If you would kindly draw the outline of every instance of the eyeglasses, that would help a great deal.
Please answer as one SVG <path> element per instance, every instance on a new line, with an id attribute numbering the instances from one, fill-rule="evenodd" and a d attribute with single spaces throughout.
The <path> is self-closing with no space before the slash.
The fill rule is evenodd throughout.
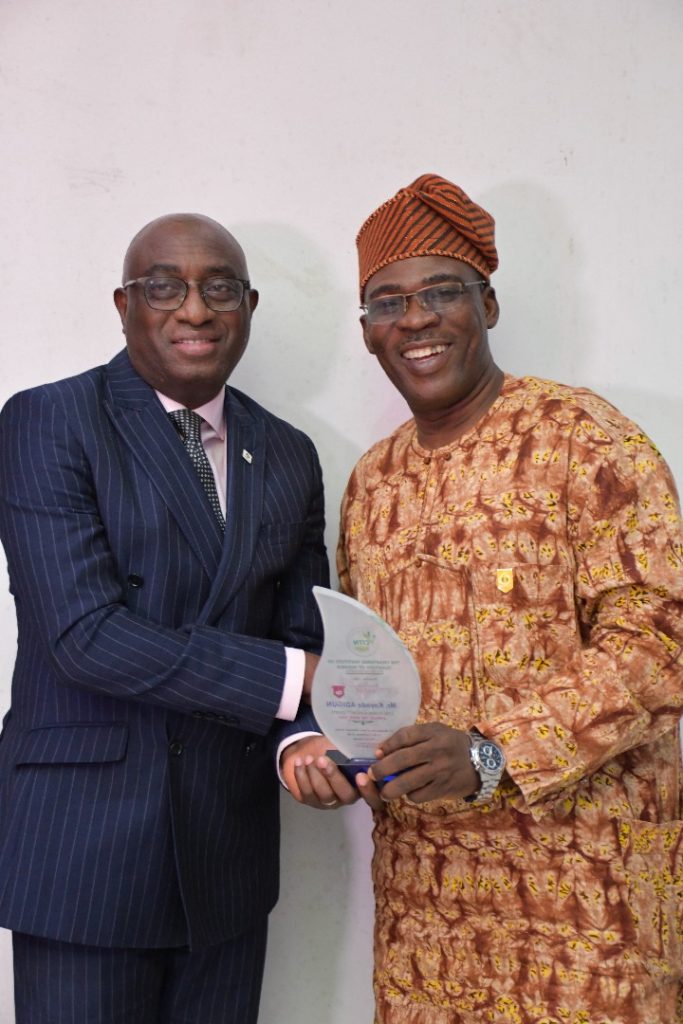
<path id="1" fill-rule="evenodd" d="M 187 281 L 173 277 L 141 277 L 123 283 L 122 287 L 127 288 L 136 285 L 142 286 L 147 304 L 153 309 L 171 311 L 179 309 L 183 304 L 187 296 L 190 284 L 196 284 L 206 306 L 213 311 L 224 312 L 235 310 L 240 306 L 246 290 L 250 289 L 250 282 L 246 280 L 221 277 L 211 277 L 200 283 Z"/>
<path id="2" fill-rule="evenodd" d="M 434 313 L 444 312 L 458 304 L 467 289 L 487 286 L 487 281 L 465 282 L 453 281 L 423 288 L 412 293 L 400 293 L 384 295 L 371 299 L 360 307 L 365 313 L 368 321 L 373 324 L 393 322 L 403 317 L 406 312 L 410 298 L 415 297 L 422 309 Z"/>

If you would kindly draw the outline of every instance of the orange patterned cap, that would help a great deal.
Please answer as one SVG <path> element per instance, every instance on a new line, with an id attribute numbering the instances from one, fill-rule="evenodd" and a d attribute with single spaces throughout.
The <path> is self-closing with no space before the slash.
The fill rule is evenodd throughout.
<path id="1" fill-rule="evenodd" d="M 495 243 L 495 223 L 493 217 L 470 199 L 462 189 L 437 174 L 424 174 L 383 204 L 369 216 L 360 229 L 356 241 L 359 257 L 361 301 L 365 285 L 371 276 L 383 267 L 396 261 L 416 256 L 441 255 L 456 258 L 471 265 L 488 280 L 499 264 Z"/>

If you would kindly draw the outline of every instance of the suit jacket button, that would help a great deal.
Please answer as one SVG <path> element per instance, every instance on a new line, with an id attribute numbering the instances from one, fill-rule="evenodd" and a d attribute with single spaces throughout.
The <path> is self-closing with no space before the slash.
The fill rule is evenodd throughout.
<path id="1" fill-rule="evenodd" d="M 177 741 L 172 741 L 169 746 L 169 752 L 174 756 L 180 756 L 183 752 L 183 744 Z"/>
<path id="2" fill-rule="evenodd" d="M 138 589 L 142 587 L 144 583 L 144 579 L 140 575 L 134 574 L 130 574 L 127 579 L 128 584 L 131 588 Z"/>

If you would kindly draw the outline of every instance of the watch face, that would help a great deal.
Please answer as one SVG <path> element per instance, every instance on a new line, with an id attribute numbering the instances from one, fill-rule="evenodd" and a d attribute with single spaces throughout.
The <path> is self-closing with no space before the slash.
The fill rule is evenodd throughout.
<path id="1" fill-rule="evenodd" d="M 480 744 L 478 748 L 478 755 L 482 768 L 490 772 L 496 772 L 503 766 L 503 757 L 501 752 L 497 746 L 489 741 L 487 741 Z"/>

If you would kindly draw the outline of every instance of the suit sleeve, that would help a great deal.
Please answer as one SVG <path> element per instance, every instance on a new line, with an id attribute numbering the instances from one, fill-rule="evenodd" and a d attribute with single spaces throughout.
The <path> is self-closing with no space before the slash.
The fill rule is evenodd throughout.
<path id="1" fill-rule="evenodd" d="M 117 567 L 100 517 L 91 468 L 61 408 L 55 405 L 41 388 L 11 398 L 0 417 L 0 533 L 7 555 L 11 589 L 15 597 L 21 636 L 36 636 L 60 681 L 114 697 L 142 701 L 186 713 L 213 712 L 218 720 L 261 735 L 269 731 L 280 700 L 285 672 L 284 643 L 313 645 L 319 641 L 295 606 L 311 578 L 321 572 L 320 485 L 311 477 L 311 514 L 299 568 L 293 567 L 284 582 L 279 638 L 265 639 L 227 632 L 209 625 L 173 629 L 132 613 L 126 606 Z"/>

